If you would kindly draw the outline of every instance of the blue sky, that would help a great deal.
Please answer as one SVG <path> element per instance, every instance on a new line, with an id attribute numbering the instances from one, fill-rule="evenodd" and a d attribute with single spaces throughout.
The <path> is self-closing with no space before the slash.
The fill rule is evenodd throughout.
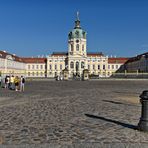
<path id="1" fill-rule="evenodd" d="M 76 17 L 76 11 L 80 11 L 80 16 L 81 24 L 82 28 L 87 31 L 87 50 L 90 52 L 102 52 L 106 55 L 111 55 L 121 57 L 125 56 L 130 57 L 148 51 L 148 0 L 0 0 L 0 50 L 5 50 L 9 52 L 14 53 L 20 56 L 29 56 L 46 55 L 50 54 L 54 51 L 67 51 L 68 47 L 67 43 L 69 31 L 74 28 L 74 21 Z"/>

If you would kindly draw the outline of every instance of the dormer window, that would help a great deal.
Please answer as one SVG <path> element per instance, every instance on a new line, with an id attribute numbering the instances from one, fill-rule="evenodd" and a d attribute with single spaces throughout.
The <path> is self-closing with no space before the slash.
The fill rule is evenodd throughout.
<path id="1" fill-rule="evenodd" d="M 77 31 L 75 32 L 77 39 L 79 36 L 79 31 Z"/>
<path id="2" fill-rule="evenodd" d="M 6 59 L 10 60 L 14 60 L 14 59 L 11 55 L 7 55 L 6 58 Z"/>

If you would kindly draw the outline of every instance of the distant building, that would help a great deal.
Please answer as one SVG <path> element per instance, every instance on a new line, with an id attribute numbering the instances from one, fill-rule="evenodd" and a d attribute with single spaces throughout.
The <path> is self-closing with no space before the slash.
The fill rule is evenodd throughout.
<path id="1" fill-rule="evenodd" d="M 118 73 L 117 72 L 119 73 L 124 71 L 125 69 L 125 65 L 124 65 L 128 60 L 128 58 L 120 57 L 121 58 L 116 57 L 118 58 L 108 58 L 108 76 L 110 76 L 114 73 Z"/>
<path id="2" fill-rule="evenodd" d="M 26 67 L 25 67 L 26 65 L 22 59 L 22 58 L 19 57 L 13 54 L 8 53 L 5 51 L 0 51 L 0 72 L 4 74 L 12 74 L 12 75 L 16 73 L 17 73 L 18 75 L 25 74 Z"/>
<path id="3" fill-rule="evenodd" d="M 146 53 L 144 53 L 134 57 L 130 58 L 125 64 L 125 70 L 127 70 L 127 72 L 148 72 L 148 52 Z"/>

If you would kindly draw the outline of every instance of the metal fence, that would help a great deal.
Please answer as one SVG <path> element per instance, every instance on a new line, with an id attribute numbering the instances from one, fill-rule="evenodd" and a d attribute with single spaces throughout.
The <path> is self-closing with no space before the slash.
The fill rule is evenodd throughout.
<path id="1" fill-rule="evenodd" d="M 116 78 L 148 78 L 148 73 L 113 73 L 111 77 Z"/>

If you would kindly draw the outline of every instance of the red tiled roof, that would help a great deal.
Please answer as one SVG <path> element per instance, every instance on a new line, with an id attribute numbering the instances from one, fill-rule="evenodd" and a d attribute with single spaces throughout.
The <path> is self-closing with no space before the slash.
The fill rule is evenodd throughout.
<path id="1" fill-rule="evenodd" d="M 25 63 L 46 63 L 46 58 L 22 58 Z"/>
<path id="2" fill-rule="evenodd" d="M 51 56 L 67 56 L 69 54 L 66 52 L 53 52 Z M 89 52 L 88 51 L 87 56 L 103 56 L 102 52 Z"/>
<path id="3" fill-rule="evenodd" d="M 108 63 L 112 64 L 115 63 L 123 63 L 123 64 L 130 58 L 119 57 L 117 58 L 108 58 Z"/>
<path id="4" fill-rule="evenodd" d="M 19 62 L 23 62 L 22 58 L 19 57 L 13 54 L 11 54 L 5 51 L 0 51 L 0 58 L 5 58 L 3 59 L 9 58 L 9 55 L 12 59 L 13 60 Z"/>

